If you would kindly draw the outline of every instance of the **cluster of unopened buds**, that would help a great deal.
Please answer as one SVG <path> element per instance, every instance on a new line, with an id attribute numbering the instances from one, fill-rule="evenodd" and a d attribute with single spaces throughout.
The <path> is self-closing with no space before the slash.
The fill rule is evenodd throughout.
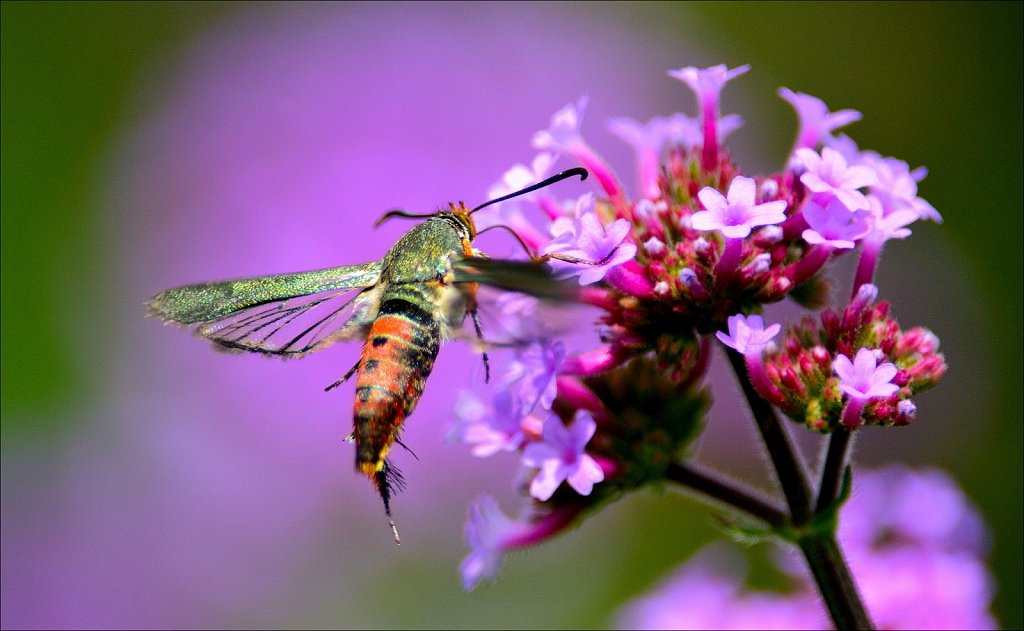
<path id="1" fill-rule="evenodd" d="M 701 428 L 711 397 L 703 381 L 716 336 L 759 398 L 819 433 L 848 432 L 865 424 L 904 425 L 915 419 L 914 395 L 934 385 L 946 368 L 936 337 L 924 328 L 900 329 L 872 281 L 884 242 L 909 236 L 908 225 L 920 219 L 942 221 L 935 209 L 916 194 L 925 169 L 911 170 L 905 162 L 858 149 L 851 139 L 833 132 L 861 117 L 853 110 L 831 112 L 819 98 L 781 88 L 780 95 L 794 107 L 799 119 L 799 135 L 784 170 L 767 176 L 747 177 L 731 160 L 721 141 L 742 123 L 737 115 L 719 116 L 719 94 L 727 82 L 749 69 L 718 66 L 706 69 L 688 68 L 668 72 L 695 91 L 701 112 L 694 118 L 679 114 L 643 122 L 614 118 L 608 129 L 634 147 L 639 169 L 639 197 L 630 199 L 614 173 L 580 135 L 586 100 L 562 108 L 532 141 L 539 153 L 530 165 L 515 165 L 489 193 L 493 198 L 544 178 L 559 157 L 569 157 L 593 175 L 601 191 L 563 202 L 544 190 L 504 203 L 478 223 L 506 224 L 533 252 L 560 255 L 548 261 L 560 275 L 579 278 L 581 300 L 596 309 L 597 346 L 572 354 L 537 314 L 542 307 L 536 299 L 514 293 L 498 299 L 505 330 L 530 342 L 515 349 L 489 400 L 468 392 L 459 397 L 452 437 L 470 444 L 476 456 L 515 452 L 523 465 L 522 490 L 532 498 L 530 510 L 519 521 L 506 517 L 493 498 L 484 497 L 472 504 L 466 532 L 471 551 L 461 570 L 467 589 L 496 574 L 505 552 L 545 540 L 578 520 L 581 514 L 644 484 L 683 477 L 681 466 Z M 842 310 L 824 309 L 829 287 L 821 272 L 831 258 L 858 252 L 852 297 Z M 781 324 L 765 324 L 762 307 L 788 297 L 820 314 L 792 325 L 780 339 Z M 541 230 L 527 212 L 548 220 Z"/>

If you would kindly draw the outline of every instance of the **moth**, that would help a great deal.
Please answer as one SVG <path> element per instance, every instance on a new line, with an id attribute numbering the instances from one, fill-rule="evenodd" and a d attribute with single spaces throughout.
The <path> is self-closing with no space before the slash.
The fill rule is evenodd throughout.
<path id="1" fill-rule="evenodd" d="M 483 208 L 575 176 L 586 179 L 587 170 L 574 167 L 538 183 L 470 209 L 461 202 L 427 215 L 390 210 L 375 225 L 395 216 L 426 219 L 407 232 L 378 261 L 297 273 L 193 284 L 160 292 L 147 303 L 149 315 L 162 319 L 165 323 L 196 327 L 195 332 L 223 349 L 283 357 L 301 357 L 340 341 L 365 340 L 358 361 L 342 378 L 325 388 L 329 391 L 356 375 L 353 422 L 356 470 L 370 478 L 382 499 L 387 520 L 397 544 L 401 542 L 391 511 L 392 491 L 404 484 L 401 475 L 386 457 L 398 439 L 405 419 L 415 410 L 443 340 L 453 336 L 470 315 L 478 338 L 483 336 L 477 309 L 477 292 L 479 283 L 550 299 L 567 299 L 572 293 L 571 285 L 556 278 L 544 261 L 549 258 L 585 262 L 552 254 L 523 261 L 489 259 L 472 245 L 477 233 L 472 215 Z"/>

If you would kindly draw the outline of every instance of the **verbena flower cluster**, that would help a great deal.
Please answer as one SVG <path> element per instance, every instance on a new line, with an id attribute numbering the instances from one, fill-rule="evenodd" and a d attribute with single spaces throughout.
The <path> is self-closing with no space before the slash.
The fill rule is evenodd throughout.
<path id="1" fill-rule="evenodd" d="M 783 88 L 779 94 L 795 108 L 799 121 L 798 138 L 783 171 L 765 176 L 748 176 L 733 162 L 721 141 L 742 123 L 738 115 L 719 116 L 719 97 L 726 83 L 749 69 L 720 66 L 704 69 L 690 67 L 668 72 L 695 92 L 701 113 L 695 117 L 678 114 L 642 122 L 620 117 L 609 122 L 608 129 L 636 150 L 640 196 L 630 197 L 616 175 L 581 136 L 586 99 L 563 107 L 532 140 L 538 153 L 529 165 L 515 165 L 489 193 L 494 198 L 545 178 L 562 156 L 588 169 L 600 189 L 571 200 L 555 199 L 547 188 L 502 204 L 480 224 L 505 224 L 561 275 L 578 279 L 583 302 L 600 310 L 595 322 L 599 344 L 574 354 L 544 324 L 538 301 L 518 294 L 499 300 L 504 328 L 528 343 L 515 349 L 488 400 L 468 391 L 459 397 L 452 437 L 470 444 L 475 456 L 515 453 L 523 467 L 520 485 L 532 502 L 520 520 L 507 517 L 491 497 L 473 503 L 465 533 L 472 551 L 461 567 L 466 588 L 495 575 L 506 552 L 543 541 L 576 522 L 583 514 L 641 485 L 664 480 L 673 463 L 685 460 L 712 401 L 703 381 L 715 339 L 743 356 L 755 392 L 797 422 L 819 432 L 848 431 L 866 424 L 903 425 L 915 419 L 914 395 L 934 385 L 946 368 L 936 337 L 924 328 L 900 329 L 872 281 L 884 242 L 909 236 L 909 225 L 920 219 L 942 221 L 935 209 L 916 194 L 925 169 L 911 170 L 905 162 L 860 149 L 836 129 L 861 118 L 854 110 L 831 112 L 820 99 Z M 830 259 L 852 253 L 859 257 L 850 301 L 840 309 L 824 309 L 829 285 L 820 272 Z M 787 327 L 763 321 L 763 306 L 788 298 L 821 313 Z"/>

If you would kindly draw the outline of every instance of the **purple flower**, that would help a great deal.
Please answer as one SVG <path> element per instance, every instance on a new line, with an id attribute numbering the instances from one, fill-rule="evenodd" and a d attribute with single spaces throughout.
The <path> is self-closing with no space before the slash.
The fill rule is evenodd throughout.
<path id="1" fill-rule="evenodd" d="M 911 209 L 919 219 L 929 219 L 938 223 L 942 223 L 942 217 L 934 207 L 925 200 L 917 196 L 917 183 L 927 175 L 927 169 L 921 168 L 910 171 L 908 164 L 895 158 L 885 158 L 874 152 L 864 152 L 861 163 L 873 169 L 878 181 L 870 187 L 870 192 L 879 198 L 886 215 L 906 209 Z"/>
<path id="2" fill-rule="evenodd" d="M 851 212 L 838 198 L 832 198 L 825 207 L 812 200 L 803 206 L 802 215 L 810 227 L 802 232 L 803 239 L 812 245 L 825 244 L 837 249 L 853 249 L 858 241 L 872 231 L 871 213 L 859 210 Z"/>
<path id="3" fill-rule="evenodd" d="M 920 218 L 913 209 L 906 207 L 887 213 L 883 207 L 882 201 L 873 194 L 867 196 L 869 204 L 868 212 L 870 213 L 872 229 L 871 240 L 881 242 L 892 239 L 903 239 L 910 235 L 911 231 L 905 227 Z"/>
<path id="4" fill-rule="evenodd" d="M 575 144 L 583 142 L 579 132 L 588 101 L 588 96 L 582 96 L 573 104 L 568 104 L 556 112 L 551 118 L 549 127 L 534 134 L 532 144 L 536 149 L 550 151 L 556 153 L 571 153 Z"/>
<path id="5" fill-rule="evenodd" d="M 853 399 L 864 400 L 879 397 L 886 397 L 898 391 L 900 387 L 890 382 L 898 371 L 895 365 L 889 362 L 877 365 L 876 351 L 866 348 L 861 348 L 852 362 L 846 355 L 838 354 L 833 361 L 833 369 L 840 380 L 840 388 L 845 394 Z"/>
<path id="6" fill-rule="evenodd" d="M 891 465 L 877 470 L 858 470 L 853 477 L 853 492 L 841 511 L 838 536 L 847 555 L 865 604 L 878 628 L 899 629 L 992 629 L 997 624 L 988 610 L 993 594 L 992 580 L 984 564 L 988 541 L 986 528 L 976 509 L 949 475 L 937 469 L 913 470 L 901 465 Z M 787 557 L 782 567 L 798 580 L 811 582 L 803 563 Z"/>
<path id="7" fill-rule="evenodd" d="M 732 180 L 726 197 L 714 188 L 705 187 L 697 194 L 706 210 L 694 213 L 691 218 L 693 228 L 703 231 L 719 230 L 729 239 L 743 238 L 749 235 L 753 227 L 780 223 L 785 221 L 786 201 L 778 200 L 756 205 L 756 184 L 754 179 L 738 176 Z"/>
<path id="8" fill-rule="evenodd" d="M 708 170 L 713 169 L 718 159 L 718 146 L 721 140 L 718 116 L 718 102 L 721 91 L 726 83 L 733 78 L 748 71 L 750 66 L 746 65 L 729 70 L 725 65 L 718 65 L 705 69 L 698 69 L 694 67 L 686 67 L 679 70 L 670 70 L 669 75 L 688 84 L 697 96 L 703 122 L 703 132 L 702 167 Z"/>
<path id="9" fill-rule="evenodd" d="M 493 396 L 493 409 L 488 409 L 476 395 L 467 391 L 460 392 L 454 408 L 454 415 L 458 421 L 448 435 L 448 440 L 456 440 L 472 445 L 471 453 L 477 457 L 488 457 L 500 451 L 511 452 L 517 450 L 524 443 L 526 436 L 523 430 L 523 425 L 526 420 L 514 402 L 513 394 L 506 390 L 500 390 Z"/>
<path id="10" fill-rule="evenodd" d="M 852 166 L 861 164 L 863 156 L 857 144 L 854 140 L 844 133 L 841 133 L 835 136 L 826 136 L 824 139 L 824 145 L 840 153 L 846 160 L 848 165 Z"/>
<path id="11" fill-rule="evenodd" d="M 860 471 L 855 474 L 853 493 L 841 512 L 838 536 L 843 545 L 865 602 L 878 628 L 905 629 L 995 629 L 995 622 L 988 610 L 993 594 L 991 579 L 983 563 L 988 544 L 986 528 L 976 509 L 947 473 L 935 469 L 915 470 L 899 465 L 893 465 L 874 471 Z"/>
<path id="12" fill-rule="evenodd" d="M 536 155 L 529 166 L 522 164 L 516 164 L 503 174 L 501 181 L 489 188 L 487 195 L 488 199 L 494 199 L 520 190 L 541 180 L 547 176 L 556 158 L 552 153 L 542 151 Z M 523 195 L 520 199 L 529 199 L 537 194 L 537 190 Z M 500 202 L 499 207 L 506 202 Z"/>
<path id="13" fill-rule="evenodd" d="M 714 545 L 703 550 L 655 587 L 652 592 L 631 602 L 619 612 L 615 627 L 628 629 L 829 629 L 824 610 L 809 591 L 801 591 L 789 596 L 775 593 L 746 590 L 743 585 L 747 568 L 742 558 L 734 551 L 721 545 Z"/>
<path id="14" fill-rule="evenodd" d="M 567 428 L 559 417 L 553 415 L 543 422 L 543 441 L 527 444 L 522 457 L 523 464 L 540 469 L 530 485 L 530 495 L 542 501 L 548 500 L 563 481 L 568 481 L 569 485 L 581 495 L 589 495 L 595 483 L 604 481 L 604 474 L 600 466 L 594 458 L 585 453 L 585 447 L 596 431 L 596 423 L 588 412 L 583 411 L 578 413 L 571 429 Z"/>
<path id="15" fill-rule="evenodd" d="M 697 122 L 681 113 L 668 117 L 656 117 L 644 123 L 625 117 L 611 119 L 607 126 L 611 132 L 632 146 L 636 153 L 642 192 L 647 198 L 657 198 L 660 194 L 658 179 L 660 171 L 659 161 L 663 148 L 670 143 L 687 147 L 699 144 L 701 136 L 700 128 Z"/>
<path id="16" fill-rule="evenodd" d="M 557 392 L 556 377 L 566 357 L 565 344 L 560 341 L 542 340 L 531 344 L 518 351 L 501 382 L 502 387 L 515 392 L 515 404 L 521 414 L 525 415 L 533 412 L 538 405 L 543 409 L 550 409 Z"/>
<path id="17" fill-rule="evenodd" d="M 760 354 L 769 343 L 781 331 L 781 326 L 778 322 L 765 328 L 764 321 L 761 315 L 744 316 L 741 314 L 736 314 L 727 319 L 729 333 L 728 335 L 720 331 L 716 333 L 717 338 L 725 345 L 745 355 Z"/>
<path id="18" fill-rule="evenodd" d="M 542 254 L 554 254 L 579 260 L 580 262 L 565 261 L 555 258 L 549 260 L 552 267 L 568 276 L 578 275 L 580 285 L 589 285 L 602 280 L 609 270 L 634 258 L 637 249 L 635 244 L 625 242 L 629 234 L 630 224 L 626 219 L 619 219 L 606 229 L 594 211 L 594 198 L 592 194 L 586 194 L 577 201 L 575 221 L 565 217 L 555 221 L 551 228 L 554 239 L 543 249 Z"/>
<path id="19" fill-rule="evenodd" d="M 464 533 L 471 552 L 461 563 L 460 570 L 464 587 L 467 591 L 473 589 L 484 578 L 493 579 L 500 570 L 505 552 L 515 547 L 518 540 L 525 536 L 531 529 L 529 524 L 509 519 L 502 511 L 493 497 L 485 495 L 471 502 L 469 509 L 469 519 L 466 523 Z"/>
<path id="20" fill-rule="evenodd" d="M 851 211 L 869 208 L 865 195 L 856 189 L 878 183 L 873 169 L 864 165 L 848 166 L 845 158 L 837 151 L 826 146 L 820 155 L 811 149 L 803 148 L 795 150 L 796 157 L 807 170 L 800 177 L 801 182 L 813 193 L 834 195 Z"/>
<path id="21" fill-rule="evenodd" d="M 794 150 L 802 148 L 814 148 L 834 130 L 861 119 L 861 114 L 855 110 L 842 110 L 835 112 L 829 112 L 827 106 L 821 99 L 802 93 L 795 93 L 783 86 L 778 92 L 781 97 L 792 105 L 797 113 L 799 121 L 799 131 L 795 145 Z"/>
<path id="22" fill-rule="evenodd" d="M 725 64 L 721 64 L 704 69 L 699 69 L 692 66 L 668 71 L 669 75 L 686 83 L 696 94 L 703 113 L 716 114 L 720 92 L 728 81 L 746 72 L 751 68 L 749 64 L 728 70 Z"/>
<path id="23" fill-rule="evenodd" d="M 650 255 L 656 257 L 660 256 L 665 253 L 666 250 L 664 242 L 656 237 L 650 237 L 643 245 L 646 252 Z"/>
<path id="24" fill-rule="evenodd" d="M 583 139 L 580 133 L 583 115 L 589 99 L 584 95 L 574 104 L 567 105 L 555 113 L 548 128 L 535 133 L 532 140 L 533 147 L 539 150 L 547 150 L 557 154 L 569 153 L 592 173 L 610 197 L 618 197 L 621 193 L 621 189 L 609 167 Z"/>
<path id="25" fill-rule="evenodd" d="M 541 506 L 535 505 L 526 518 L 521 521 L 510 520 L 501 510 L 494 498 L 485 495 L 475 499 L 469 506 L 469 517 L 464 529 L 466 541 L 471 551 L 459 566 L 464 588 L 469 592 L 483 579 L 494 579 L 500 570 L 506 552 L 537 544 L 559 533 L 576 521 L 586 504 L 581 502 L 556 506 L 548 504 Z"/>
<path id="26" fill-rule="evenodd" d="M 494 225 L 501 224 L 509 227 L 523 240 L 526 245 L 536 251 L 546 240 L 543 236 L 522 213 L 521 208 L 522 202 L 535 198 L 539 193 L 535 191 L 518 198 L 502 202 L 483 210 L 474 216 L 478 232 L 482 231 Z M 549 173 L 556 158 L 552 153 L 540 152 L 535 156 L 530 165 L 516 164 L 505 172 L 500 181 L 488 189 L 487 199 L 495 199 L 527 187 L 545 178 Z"/>

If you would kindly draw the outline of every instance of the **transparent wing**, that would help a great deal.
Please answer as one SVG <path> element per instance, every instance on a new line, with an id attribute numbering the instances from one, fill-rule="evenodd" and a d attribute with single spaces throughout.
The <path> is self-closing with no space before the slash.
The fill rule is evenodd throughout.
<path id="1" fill-rule="evenodd" d="M 360 265 L 339 267 L 284 275 L 256 277 L 179 287 L 158 294 L 148 304 L 150 314 L 171 323 L 185 325 L 198 324 L 197 334 L 228 350 L 249 351 L 281 356 L 297 356 L 323 348 L 336 341 L 353 339 L 364 334 L 376 315 L 379 302 L 382 263 L 374 262 Z"/>
<path id="2" fill-rule="evenodd" d="M 558 279 L 549 266 L 542 262 L 495 259 L 472 256 L 474 257 L 460 257 L 452 262 L 451 270 L 454 282 L 476 282 L 508 291 L 517 292 L 548 300 L 570 302 L 578 301 L 579 285 L 575 281 Z"/>
<path id="3" fill-rule="evenodd" d="M 543 338 L 550 338 L 562 335 L 575 324 L 590 319 L 580 301 L 580 288 L 576 281 L 558 279 L 545 263 L 475 257 L 463 257 L 452 262 L 452 275 L 455 282 L 472 282 L 481 284 L 477 297 L 478 322 L 481 326 L 483 341 L 464 331 L 461 337 L 481 349 L 501 347 L 520 347 Z"/>

